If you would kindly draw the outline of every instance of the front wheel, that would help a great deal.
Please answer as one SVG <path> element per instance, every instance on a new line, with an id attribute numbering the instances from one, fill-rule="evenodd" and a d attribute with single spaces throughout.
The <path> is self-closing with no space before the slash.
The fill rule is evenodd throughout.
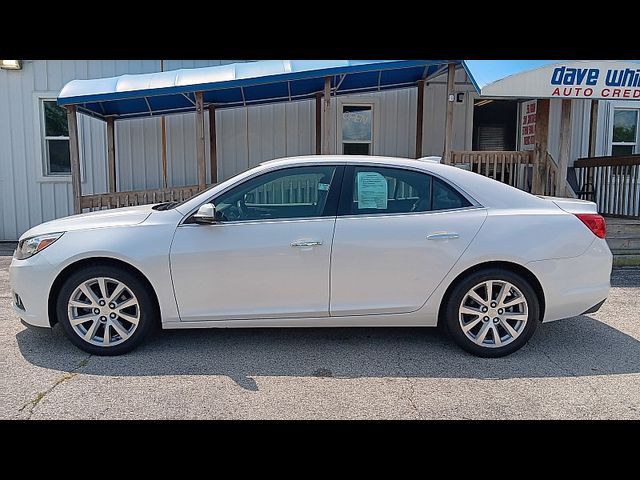
<path id="1" fill-rule="evenodd" d="M 108 266 L 94 266 L 84 268 L 73 273 L 64 283 L 57 300 L 57 317 L 66 335 L 73 344 L 86 352 L 97 355 L 119 355 L 130 351 L 139 345 L 150 329 L 156 319 L 157 313 L 151 294 L 139 278 L 128 271 Z"/>
<path id="2" fill-rule="evenodd" d="M 468 352 L 481 357 L 499 357 L 511 354 L 523 346 L 534 332 L 540 317 L 539 301 L 536 293 L 528 281 L 518 274 L 502 269 L 487 269 L 473 274 L 461 281 L 453 290 L 446 305 L 445 320 L 446 327 L 455 342 Z"/>

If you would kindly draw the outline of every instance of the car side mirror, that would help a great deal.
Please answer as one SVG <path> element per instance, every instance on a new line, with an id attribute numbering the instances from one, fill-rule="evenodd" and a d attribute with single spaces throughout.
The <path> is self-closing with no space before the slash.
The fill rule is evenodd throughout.
<path id="1" fill-rule="evenodd" d="M 195 223 L 202 224 L 213 224 L 217 223 L 216 218 L 216 209 L 214 204 L 210 203 L 206 203 L 199 207 L 198 211 L 194 214 L 193 218 Z"/>

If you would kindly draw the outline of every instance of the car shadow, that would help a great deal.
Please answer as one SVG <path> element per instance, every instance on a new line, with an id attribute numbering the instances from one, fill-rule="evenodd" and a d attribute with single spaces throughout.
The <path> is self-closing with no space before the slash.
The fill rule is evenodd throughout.
<path id="1" fill-rule="evenodd" d="M 540 325 L 531 341 L 519 351 L 507 357 L 496 359 L 477 358 L 459 349 L 440 330 L 431 328 L 334 328 L 174 330 L 156 332 L 140 347 L 131 353 L 117 357 L 91 357 L 71 345 L 58 326 L 51 331 L 28 329 L 22 330 L 16 336 L 21 353 L 28 362 L 41 367 L 63 371 L 79 371 L 85 375 L 116 376 L 216 375 L 228 376 L 245 389 L 258 390 L 253 376 L 307 376 L 342 378 L 379 377 L 457 378 L 500 379 L 535 377 L 564 377 L 640 373 L 640 341 L 587 315 L 562 321 Z"/>

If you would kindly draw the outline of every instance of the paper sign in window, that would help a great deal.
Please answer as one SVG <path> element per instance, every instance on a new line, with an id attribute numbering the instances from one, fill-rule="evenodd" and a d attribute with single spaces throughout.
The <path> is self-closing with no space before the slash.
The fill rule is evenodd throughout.
<path id="1" fill-rule="evenodd" d="M 375 172 L 357 172 L 357 200 L 359 209 L 387 209 L 388 187 L 385 177 L 379 173 Z"/>

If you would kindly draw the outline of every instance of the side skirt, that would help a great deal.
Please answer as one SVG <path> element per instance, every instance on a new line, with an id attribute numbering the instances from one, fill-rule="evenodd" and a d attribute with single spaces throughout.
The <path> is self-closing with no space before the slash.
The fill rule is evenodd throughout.
<path id="1" fill-rule="evenodd" d="M 436 320 L 428 321 L 423 314 L 406 314 L 384 315 L 332 317 L 308 318 L 259 319 L 241 320 L 229 320 L 182 322 L 162 322 L 162 329 L 221 328 L 240 328 L 309 327 L 315 328 L 320 327 L 419 327 L 436 326 Z"/>

